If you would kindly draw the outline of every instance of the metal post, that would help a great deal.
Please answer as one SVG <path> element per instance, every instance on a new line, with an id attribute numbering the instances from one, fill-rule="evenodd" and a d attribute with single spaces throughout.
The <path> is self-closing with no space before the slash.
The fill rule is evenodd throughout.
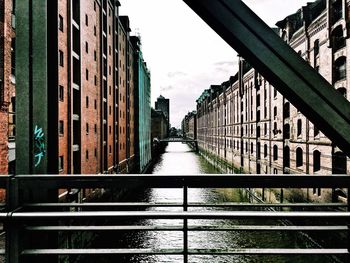
<path id="1" fill-rule="evenodd" d="M 348 226 L 347 237 L 347 245 L 348 253 L 346 257 L 346 262 L 349 262 L 350 260 L 350 223 L 348 220 L 348 224 L 347 228 Z M 349 213 L 350 209 L 350 201 L 349 194 L 350 188 L 348 188 L 347 191 L 347 210 Z"/>
<path id="2" fill-rule="evenodd" d="M 184 219 L 183 228 L 184 235 L 183 240 L 183 249 L 184 259 L 184 263 L 187 263 L 188 261 L 188 220 L 186 219 Z M 183 188 L 183 211 L 188 211 L 188 188 L 189 187 L 185 186 Z"/>
<path id="3" fill-rule="evenodd" d="M 18 183 L 15 177 L 12 177 L 8 182 L 6 194 L 6 209 L 10 214 L 4 225 L 4 227 L 6 234 L 5 246 L 6 256 L 6 262 L 19 263 L 19 258 L 21 245 L 19 235 L 20 228 L 15 222 L 11 220 L 10 216 L 12 215 L 10 211 L 14 211 L 18 206 L 18 193 L 19 195 L 18 187 Z"/>
<path id="4" fill-rule="evenodd" d="M 58 0 L 16 0 L 16 64 L 18 68 L 16 78 L 16 86 L 17 114 L 18 118 L 16 138 L 16 174 L 58 174 L 58 168 L 58 52 Z M 18 178 L 14 180 L 16 190 L 10 189 L 11 212 L 23 203 L 32 202 L 56 202 L 58 197 L 57 190 L 40 189 L 35 185 L 30 187 L 21 185 Z M 7 262 L 17 262 L 20 247 L 18 243 L 23 241 L 19 227 L 10 223 L 9 228 L 9 257 L 13 257 Z M 48 236 L 39 240 L 33 240 L 33 243 L 38 244 L 43 247 L 57 246 L 57 240 Z M 54 262 L 55 257 L 47 257 L 42 262 Z M 21 200 L 18 200 L 18 192 L 21 192 Z"/>

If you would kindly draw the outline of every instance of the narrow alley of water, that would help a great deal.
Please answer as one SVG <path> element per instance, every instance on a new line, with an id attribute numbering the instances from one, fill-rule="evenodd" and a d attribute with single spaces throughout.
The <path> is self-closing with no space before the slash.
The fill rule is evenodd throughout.
<path id="1" fill-rule="evenodd" d="M 204 231 L 189 231 L 189 249 L 195 249 L 199 248 L 206 249 L 259 248 L 287 248 L 312 247 L 300 232 L 285 233 L 273 231 L 261 231 L 257 232 L 251 231 L 231 231 L 227 232 L 221 231 L 208 232 Z M 153 174 L 173 175 L 178 174 L 212 174 L 220 173 L 203 158 L 191 150 L 188 145 L 179 143 L 169 143 L 164 154 L 162 154 L 153 168 Z M 179 231 L 137 231 L 139 232 L 116 233 L 106 239 L 111 244 L 125 248 L 146 248 L 181 249 L 183 245 L 183 232 Z M 189 256 L 189 262 L 207 263 L 220 262 L 269 262 L 273 263 L 280 262 L 333 262 L 329 257 L 307 256 L 300 257 L 294 256 L 289 257 L 277 256 Z M 242 189 L 189 189 L 188 202 L 216 203 L 214 202 L 246 202 L 246 195 Z M 182 203 L 182 189 L 148 189 L 137 193 L 133 193 L 130 201 L 158 203 L 171 202 Z M 183 257 L 166 255 L 147 256 L 138 255 L 134 256 L 112 257 L 99 260 L 99 262 L 166 262 L 170 263 L 183 262 Z M 258 224 L 276 224 L 276 220 L 269 222 L 263 219 L 261 221 L 253 220 L 189 220 L 189 226 L 194 225 L 208 226 L 213 225 L 228 227 L 239 224 L 253 225 Z M 139 225 L 182 226 L 183 220 L 162 220 L 142 220 L 133 223 Z M 171 208 L 157 207 L 148 210 L 181 211 L 183 207 L 177 208 Z M 209 209 L 229 209 L 227 208 L 205 208 Z M 204 208 L 192 208 L 192 211 Z"/>

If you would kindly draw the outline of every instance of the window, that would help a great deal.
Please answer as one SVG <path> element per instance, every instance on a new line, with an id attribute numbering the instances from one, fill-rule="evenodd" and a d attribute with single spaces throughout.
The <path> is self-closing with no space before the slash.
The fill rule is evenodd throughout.
<path id="1" fill-rule="evenodd" d="M 85 23 L 87 27 L 88 25 L 88 15 L 86 13 L 85 18 Z"/>
<path id="2" fill-rule="evenodd" d="M 302 120 L 300 119 L 298 119 L 297 124 L 297 135 L 298 137 L 301 136 L 302 132 Z"/>
<path id="3" fill-rule="evenodd" d="M 95 74 L 94 79 L 94 85 L 97 86 L 97 76 Z"/>
<path id="4" fill-rule="evenodd" d="M 59 156 L 58 168 L 60 172 L 61 171 L 64 169 L 64 167 L 63 169 L 64 163 L 64 157 L 63 156 Z"/>
<path id="5" fill-rule="evenodd" d="M 62 135 L 64 134 L 64 123 L 61 119 L 59 122 L 59 134 Z"/>
<path id="6" fill-rule="evenodd" d="M 88 42 L 85 42 L 85 49 L 86 53 L 90 52 L 87 50 L 89 49 L 88 46 Z"/>
<path id="7" fill-rule="evenodd" d="M 94 27 L 94 36 L 98 35 L 97 34 L 97 30 L 95 25 Z"/>
<path id="8" fill-rule="evenodd" d="M 331 36 L 333 52 L 335 52 L 340 49 L 344 47 L 345 45 L 345 39 L 343 35 L 343 29 L 341 25 L 339 25 L 333 30 Z"/>
<path id="9" fill-rule="evenodd" d="M 261 106 L 260 105 L 260 94 L 258 94 L 257 97 L 257 107 Z"/>
<path id="10" fill-rule="evenodd" d="M 94 152 L 94 156 L 97 157 L 97 149 L 95 147 Z"/>
<path id="11" fill-rule="evenodd" d="M 261 129 L 259 125 L 257 128 L 257 136 L 256 134 L 257 138 L 260 138 L 261 134 L 260 136 L 261 130 L 260 132 Z"/>
<path id="12" fill-rule="evenodd" d="M 343 57 L 338 58 L 335 62 L 334 82 L 341 80 L 346 78 L 346 57 L 342 56 Z"/>
<path id="13" fill-rule="evenodd" d="M 109 126 L 109 134 L 111 134 L 111 126 Z"/>
<path id="14" fill-rule="evenodd" d="M 11 72 L 12 76 L 15 76 L 16 74 L 16 54 L 15 56 L 16 50 L 16 40 L 17 39 L 13 38 L 11 40 Z"/>
<path id="15" fill-rule="evenodd" d="M 94 1 L 94 11 L 96 11 L 96 1 Z"/>
<path id="16" fill-rule="evenodd" d="M 278 147 L 275 145 L 274 144 L 273 151 L 273 160 L 275 160 L 275 162 L 278 158 Z"/>
<path id="17" fill-rule="evenodd" d="M 97 61 L 97 53 L 95 49 L 94 52 L 94 61 Z"/>
<path id="18" fill-rule="evenodd" d="M 318 39 L 314 41 L 314 57 L 316 58 L 319 54 L 319 40 Z"/>
<path id="19" fill-rule="evenodd" d="M 59 50 L 59 65 L 63 67 L 64 65 L 64 55 L 63 51 Z"/>
<path id="20" fill-rule="evenodd" d="M 97 133 L 97 124 L 94 124 L 94 131 L 96 135 Z"/>
<path id="21" fill-rule="evenodd" d="M 301 167 L 303 164 L 303 150 L 299 147 L 298 149 L 297 147 L 296 154 L 296 167 Z"/>
<path id="22" fill-rule="evenodd" d="M 110 144 L 109 149 L 109 153 L 112 153 L 112 149 Z"/>
<path id="23" fill-rule="evenodd" d="M 342 0 L 335 0 L 337 1 L 333 1 L 332 8 L 331 10 L 333 11 L 332 18 L 333 16 L 332 22 L 333 20 L 333 24 L 339 20 L 343 17 L 343 13 Z"/>
<path id="24" fill-rule="evenodd" d="M 64 101 L 64 88 L 61 84 L 59 87 L 59 99 L 60 101 Z"/>
<path id="25" fill-rule="evenodd" d="M 89 157 L 89 153 L 87 149 L 86 151 L 86 158 L 88 161 Z"/>
<path id="26" fill-rule="evenodd" d="M 274 122 L 274 126 L 273 133 L 275 136 L 278 134 L 277 126 L 277 122 Z"/>
<path id="27" fill-rule="evenodd" d="M 97 100 L 94 100 L 94 108 L 96 111 L 97 107 Z"/>
<path id="28" fill-rule="evenodd" d="M 314 125 L 314 137 L 317 137 L 318 136 L 320 132 L 318 128 Z"/>
<path id="29" fill-rule="evenodd" d="M 86 80 L 89 80 L 89 72 L 87 68 L 86 71 Z"/>
<path id="30" fill-rule="evenodd" d="M 313 171 L 315 172 L 319 171 L 321 166 L 320 164 L 321 158 L 320 160 L 321 154 L 318 150 L 317 150 L 313 152 Z"/>
<path id="31" fill-rule="evenodd" d="M 291 103 L 287 102 L 284 104 L 283 111 L 283 115 L 284 119 L 291 117 L 290 116 L 290 104 Z"/>
<path id="32" fill-rule="evenodd" d="M 274 88 L 274 98 L 278 97 L 277 96 L 277 90 L 278 89 Z"/>
<path id="33" fill-rule="evenodd" d="M 340 94 L 346 98 L 347 98 L 347 93 L 346 88 L 342 87 L 340 88 L 337 89 L 337 90 Z"/>
<path id="34" fill-rule="evenodd" d="M 86 123 L 86 134 L 89 134 L 89 125 L 90 124 Z"/>
<path id="35" fill-rule="evenodd" d="M 264 158 L 268 157 L 267 156 L 267 144 L 265 144 L 264 147 Z"/>
<path id="36" fill-rule="evenodd" d="M 89 108 L 89 98 L 90 97 L 86 96 L 86 108 Z"/>
<path id="37" fill-rule="evenodd" d="M 251 154 L 253 154 L 253 144 L 252 142 L 250 146 L 251 148 Z"/>
<path id="38" fill-rule="evenodd" d="M 277 108 L 275 105 L 273 112 L 274 116 L 273 114 L 275 120 L 277 117 Z"/>
<path id="39" fill-rule="evenodd" d="M 64 32 L 64 27 L 63 29 L 64 25 L 63 18 L 60 14 L 59 17 L 59 30 L 62 32 Z"/>
<path id="40" fill-rule="evenodd" d="M 290 125 L 288 124 L 286 124 L 282 127 L 284 127 L 283 131 L 284 139 L 290 139 Z"/>

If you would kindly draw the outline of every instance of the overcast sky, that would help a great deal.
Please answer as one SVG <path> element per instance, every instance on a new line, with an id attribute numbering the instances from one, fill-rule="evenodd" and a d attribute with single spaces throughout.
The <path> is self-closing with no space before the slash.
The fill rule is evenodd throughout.
<path id="1" fill-rule="evenodd" d="M 172 126 L 179 127 L 182 119 L 188 112 L 196 109 L 196 100 L 206 88 L 213 84 L 220 84 L 228 79 L 237 72 L 237 53 L 224 41 L 181 0 L 121 0 L 120 15 L 129 15 L 132 34 L 140 34 L 144 58 L 151 72 L 152 108 L 156 99 L 160 94 L 170 99 L 170 119 Z M 271 27 L 278 21 L 295 12 L 302 6 L 306 4 L 307 0 L 243 0 L 251 8 Z"/>

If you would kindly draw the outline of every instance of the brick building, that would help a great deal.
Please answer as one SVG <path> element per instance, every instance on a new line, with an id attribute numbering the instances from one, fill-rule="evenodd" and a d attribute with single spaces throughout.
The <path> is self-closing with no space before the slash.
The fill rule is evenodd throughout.
<path id="1" fill-rule="evenodd" d="M 193 112 L 189 112 L 182 121 L 181 124 L 183 136 L 186 138 L 195 139 L 197 138 L 197 115 L 196 111 L 191 111 Z"/>
<path id="2" fill-rule="evenodd" d="M 57 7 L 55 2 L 50 2 L 50 8 L 57 8 L 57 83 L 57 99 L 50 106 L 58 113 L 47 116 L 52 123 L 57 122 L 57 134 L 50 134 L 51 138 L 57 135 L 57 142 L 53 148 L 58 158 L 55 172 L 63 174 L 73 174 L 124 173 L 131 171 L 135 165 L 135 126 L 136 121 L 134 107 L 138 102 L 135 98 L 135 82 L 138 76 L 134 74 L 135 52 L 130 36 L 129 20 L 127 16 L 119 16 L 120 1 L 115 0 L 57 0 Z M 14 154 L 8 149 L 15 143 L 7 142 L 15 137 L 15 80 L 14 49 L 15 45 L 14 20 L 12 13 L 12 1 L 0 1 L 1 17 L 0 25 L 1 39 L 1 63 L 0 68 L 1 78 L 1 98 L 0 163 L 0 174 L 9 172 L 8 162 L 15 158 Z"/>
<path id="3" fill-rule="evenodd" d="M 243 169 L 246 173 L 278 174 L 282 173 L 301 174 L 305 173 L 316 174 L 349 174 L 350 162 L 340 150 L 315 126 L 296 108 L 261 76 L 255 69 L 251 68 L 246 61 L 240 58 L 239 67 L 239 72 L 228 81 L 205 90 L 197 101 L 198 131 L 199 146 L 203 151 L 215 156 L 230 166 Z M 307 5 L 278 23 L 278 32 L 283 39 L 343 95 L 348 98 L 350 86 L 348 82 L 349 68 L 347 55 L 350 45 L 347 26 L 350 18 L 350 0 L 339 0 L 333 1 L 319 0 Z M 314 196 L 321 197 L 324 192 L 320 189 L 312 189 Z"/>
<path id="4" fill-rule="evenodd" d="M 14 151 L 15 143 L 14 139 L 15 135 L 15 82 L 16 84 L 15 75 L 15 24 L 14 7 L 15 1 L 0 0 L 0 174 L 14 173 L 14 165 L 15 155 Z"/>

